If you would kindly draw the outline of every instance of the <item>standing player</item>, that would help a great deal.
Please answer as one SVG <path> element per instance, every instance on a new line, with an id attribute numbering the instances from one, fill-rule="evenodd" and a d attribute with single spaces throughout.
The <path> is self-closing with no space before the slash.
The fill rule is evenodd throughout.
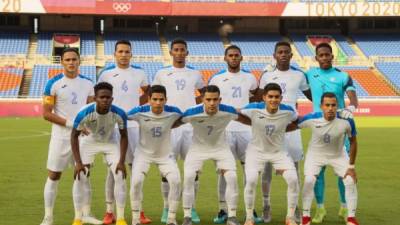
<path id="1" fill-rule="evenodd" d="M 225 49 L 224 59 L 227 64 L 227 70 L 223 70 L 211 77 L 209 84 L 218 86 L 221 92 L 222 104 L 230 105 L 236 108 L 241 108 L 249 103 L 250 96 L 256 94 L 256 92 L 258 85 L 256 78 L 249 72 L 241 70 L 241 62 L 243 58 L 241 54 L 241 50 L 237 45 L 232 45 Z M 244 169 L 245 162 L 245 151 L 251 138 L 251 128 L 248 126 L 232 120 L 227 127 L 226 132 L 230 147 L 233 154 L 237 160 L 239 160 Z M 218 224 L 225 223 L 227 219 L 227 207 L 225 199 L 226 182 L 223 176 L 219 173 L 218 178 L 218 188 L 219 208 L 219 212 L 214 219 L 214 223 Z M 262 219 L 257 217 L 255 212 L 256 222 L 262 222 Z"/>
<path id="2" fill-rule="evenodd" d="M 309 100 L 312 100 L 308 84 L 304 73 L 295 67 L 290 66 L 290 61 L 293 55 L 289 42 L 278 42 L 276 44 L 273 56 L 276 61 L 276 68 L 272 71 L 264 73 L 260 80 L 260 87 L 258 95 L 258 100 L 262 101 L 263 89 L 267 83 L 275 83 L 279 84 L 282 90 L 282 103 L 290 106 L 294 109 L 296 109 L 297 97 L 298 92 L 302 91 Z M 299 162 L 303 157 L 303 151 L 302 147 L 301 134 L 300 130 L 294 130 L 296 131 L 289 132 L 285 134 L 285 142 L 284 149 L 294 161 L 298 176 L 299 178 Z M 272 175 L 272 167 L 271 163 L 267 163 L 263 174 L 262 181 L 264 210 L 263 214 L 264 220 L 267 223 L 271 221 L 270 190 Z M 300 212 L 297 208 L 296 211 L 296 221 L 300 222 L 301 217 Z"/>
<path id="3" fill-rule="evenodd" d="M 205 88 L 203 98 L 203 104 L 197 105 L 187 110 L 182 118 L 182 122 L 189 123 L 193 125 L 193 141 L 184 163 L 184 179 L 183 202 L 184 218 L 183 225 L 192 225 L 191 215 L 191 211 L 195 198 L 195 178 L 201 170 L 204 161 L 209 159 L 215 161 L 217 167 L 226 180 L 227 186 L 226 194 L 228 213 L 227 225 L 238 225 L 239 223 L 236 217 L 236 212 L 238 192 L 236 169 L 236 165 L 234 157 L 228 146 L 225 136 L 225 130 L 231 120 L 237 119 L 237 114 L 235 109 L 231 106 L 220 104 L 221 99 L 220 95 L 220 91 L 218 87 L 214 85 L 210 85 Z"/>
<path id="4" fill-rule="evenodd" d="M 335 94 L 331 92 L 325 92 L 321 98 L 321 106 L 322 112 L 318 112 L 307 115 L 299 121 L 298 125 L 301 129 L 307 127 L 311 128 L 312 136 L 309 144 L 304 166 L 304 171 L 305 177 L 303 191 L 303 214 L 302 225 L 308 225 L 311 223 L 310 212 L 313 196 L 313 188 L 318 175 L 323 167 L 327 165 L 332 166 L 336 175 L 342 178 L 345 186 L 345 198 L 347 202 L 348 212 L 347 221 L 347 225 L 358 225 L 355 215 L 357 204 L 357 196 L 355 162 L 357 151 L 356 129 L 353 119 L 343 119 L 337 118 L 338 101 Z M 350 144 L 350 158 L 343 150 L 344 141 L 347 134 Z"/>
<path id="5" fill-rule="evenodd" d="M 142 103 L 140 100 L 148 99 L 146 95 L 148 87 L 147 77 L 143 69 L 139 67 L 129 65 L 132 57 L 132 50 L 131 43 L 126 40 L 120 40 L 116 42 L 114 55 L 116 64 L 105 68 L 100 74 L 99 77 L 98 82 L 108 82 L 114 87 L 113 94 L 114 99 L 113 104 L 121 108 L 126 112 Z M 106 225 L 115 222 L 115 217 L 113 213 L 114 207 L 114 201 L 115 201 L 113 193 L 114 182 L 112 172 L 110 169 L 107 174 L 105 191 L 106 195 L 106 207 L 107 209 L 103 221 Z M 129 141 L 126 160 L 129 165 L 132 166 L 134 152 L 137 144 L 138 144 L 139 132 L 138 124 L 134 121 L 128 121 L 128 137 Z M 141 224 L 147 224 L 151 222 L 151 220 L 145 217 L 144 213 L 141 211 L 140 220 Z M 140 88 L 144 92 L 143 96 L 140 96 Z M 117 129 L 116 127 L 116 134 L 118 134 Z"/>
<path id="6" fill-rule="evenodd" d="M 117 218 L 116 225 L 127 225 L 124 216 L 126 193 L 126 185 L 125 180 L 126 176 L 125 163 L 125 158 L 128 144 L 127 131 L 127 117 L 123 109 L 111 104 L 113 100 L 112 96 L 113 88 L 111 84 L 105 82 L 101 82 L 94 86 L 95 96 L 95 102 L 84 107 L 76 116 L 71 134 L 71 146 L 75 161 L 75 166 L 73 192 L 73 197 L 75 212 L 75 216 L 73 225 L 82 225 L 82 209 L 85 197 L 84 190 L 90 188 L 89 183 L 89 170 L 90 166 L 94 161 L 96 154 L 103 153 L 107 162 L 108 167 L 112 170 L 115 183 L 114 190 L 114 194 L 116 198 Z M 115 137 L 114 131 L 117 124 L 120 134 L 120 145 L 118 150 L 118 142 Z M 79 139 L 80 133 L 85 129 L 89 134 Z"/>
<path id="7" fill-rule="evenodd" d="M 48 81 L 45 87 L 43 100 L 43 115 L 44 119 L 52 123 L 52 131 L 47 162 L 48 176 L 44 189 L 44 195 L 45 215 L 41 225 L 53 225 L 53 211 L 59 180 L 63 171 L 73 162 L 70 141 L 71 129 L 73 125 L 73 120 L 81 107 L 85 105 L 89 102 L 93 101 L 93 84 L 91 80 L 86 77 L 79 74 L 80 57 L 78 51 L 68 48 L 63 51 L 61 55 L 61 64 L 63 67 L 63 72 L 57 75 Z M 90 191 L 85 189 L 85 193 L 87 200 L 84 205 L 84 214 L 83 221 L 93 223 L 99 221 L 89 216 L 90 210 Z"/>
<path id="8" fill-rule="evenodd" d="M 149 99 L 149 105 L 141 106 L 133 108 L 128 114 L 129 119 L 137 121 L 140 127 L 140 138 L 132 169 L 131 199 L 132 215 L 132 225 L 140 225 L 139 214 L 141 207 L 143 192 L 143 185 L 145 177 L 152 163 L 157 165 L 163 177 L 167 179 L 170 188 L 168 199 L 169 208 L 167 222 L 168 225 L 177 225 L 176 218 L 176 213 L 180 197 L 180 173 L 176 163 L 171 157 L 171 146 L 170 142 L 171 130 L 176 121 L 180 118 L 182 114 L 180 110 L 176 107 L 169 106 L 165 105 L 167 100 L 165 86 L 155 85 L 150 88 Z"/>
<path id="9" fill-rule="evenodd" d="M 244 192 L 246 211 L 246 221 L 245 225 L 254 225 L 254 220 L 253 213 L 255 201 L 255 191 L 257 184 L 259 174 L 263 171 L 266 163 L 271 163 L 277 172 L 282 175 L 288 185 L 287 192 L 287 208 L 286 225 L 298 225 L 295 221 L 295 210 L 297 205 L 299 192 L 299 181 L 293 161 L 289 155 L 285 152 L 284 147 L 286 127 L 297 119 L 297 114 L 291 106 L 280 104 L 282 100 L 282 90 L 279 84 L 275 83 L 269 83 L 264 87 L 263 102 L 249 104 L 241 110 L 241 117 L 246 117 L 251 120 L 253 137 L 246 151 L 246 165 L 245 169 L 247 181 Z"/>
<path id="10" fill-rule="evenodd" d="M 321 43 L 316 48 L 316 54 L 315 58 L 319 64 L 319 68 L 313 68 L 306 72 L 307 80 L 311 89 L 313 99 L 318 99 L 313 102 L 313 109 L 315 113 L 321 111 L 319 98 L 320 100 L 324 92 L 332 92 L 336 95 L 338 102 L 338 108 L 341 113 L 341 117 L 348 118 L 350 113 L 354 112 L 358 104 L 355 88 L 351 78 L 347 73 L 343 72 L 336 68 L 332 67 L 333 55 L 331 46 L 327 43 Z M 317 208 L 316 213 L 313 219 L 313 223 L 321 223 L 326 214 L 326 211 L 324 207 L 324 177 L 325 167 L 323 167 L 315 185 L 315 194 L 317 202 Z M 338 178 L 338 183 L 340 195 L 341 206 L 339 212 L 339 216 L 346 218 L 347 211 L 345 197 L 345 190 L 342 179 Z M 345 108 L 345 103 L 344 98 L 345 92 L 350 100 L 350 104 Z M 349 149 L 347 146 L 346 150 L 348 153 Z M 348 141 L 346 145 L 348 146 Z"/>
<path id="11" fill-rule="evenodd" d="M 190 107 L 201 101 L 201 97 L 195 98 L 195 90 L 201 91 L 204 85 L 200 72 L 190 67 L 186 66 L 186 58 L 189 54 L 186 41 L 182 39 L 176 39 L 171 42 L 170 53 L 173 59 L 173 65 L 162 69 L 157 72 L 152 85 L 163 85 L 167 90 L 169 97 L 167 101 L 168 105 L 177 107 L 182 111 L 184 111 Z M 179 157 L 184 160 L 186 156 L 188 149 L 191 144 L 193 132 L 193 128 L 190 124 L 186 124 L 172 130 L 171 136 L 172 140 L 172 150 L 176 160 Z M 164 207 L 162 215 L 161 222 L 165 223 L 167 222 L 168 208 L 168 198 L 169 186 L 166 179 L 162 178 L 161 188 L 164 202 Z M 199 223 L 200 219 L 193 205 L 192 212 L 192 221 L 195 223 Z M 198 177 L 196 177 L 196 191 L 198 188 Z"/>

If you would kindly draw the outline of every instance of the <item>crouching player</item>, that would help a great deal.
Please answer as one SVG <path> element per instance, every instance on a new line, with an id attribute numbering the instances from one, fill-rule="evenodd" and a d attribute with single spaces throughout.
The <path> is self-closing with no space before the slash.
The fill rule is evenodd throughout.
<path id="1" fill-rule="evenodd" d="M 183 225 L 192 225 L 191 213 L 195 194 L 195 178 L 201 170 L 205 160 L 213 160 L 217 167 L 224 177 L 227 183 L 226 196 L 228 211 L 227 225 L 239 225 L 236 214 L 238 191 L 236 169 L 236 163 L 233 155 L 225 138 L 225 129 L 231 121 L 237 119 L 237 111 L 231 106 L 221 104 L 220 91 L 218 87 L 214 85 L 210 85 L 204 88 L 203 99 L 203 103 L 188 109 L 183 115 L 182 122 L 189 123 L 193 126 L 193 143 L 189 150 L 184 163 L 184 179 L 183 202 L 184 218 Z"/>
<path id="2" fill-rule="evenodd" d="M 302 225 L 308 225 L 311 223 L 310 214 L 310 210 L 314 194 L 313 190 L 317 177 L 320 172 L 322 167 L 328 165 L 332 166 L 336 174 L 343 179 L 345 187 L 345 196 L 348 210 L 347 225 L 358 225 L 355 215 L 357 203 L 357 196 L 355 162 L 357 151 L 356 129 L 355 124 L 353 119 L 342 119 L 337 117 L 338 101 L 334 93 L 327 92 L 322 95 L 321 100 L 321 112 L 309 114 L 302 118 L 298 123 L 299 128 L 311 127 L 312 135 L 306 156 L 304 166 L 304 172 L 305 176 L 303 190 L 303 212 Z M 350 160 L 343 147 L 346 136 L 348 136 L 350 143 Z"/>
<path id="3" fill-rule="evenodd" d="M 156 164 L 160 171 L 161 175 L 167 179 L 169 186 L 168 203 L 169 207 L 167 221 L 167 225 L 177 225 L 176 218 L 176 213 L 180 197 L 180 173 L 176 163 L 171 156 L 172 152 L 172 147 L 170 141 L 171 129 L 181 123 L 179 121 L 182 114 L 180 110 L 176 107 L 166 105 L 167 98 L 165 87 L 160 85 L 154 85 L 150 88 L 149 99 L 149 105 L 138 106 L 128 112 L 129 120 L 134 120 L 139 123 L 140 131 L 140 136 L 138 148 L 136 150 L 132 170 L 131 191 L 130 189 L 132 213 L 132 225 L 140 225 L 140 213 L 143 194 L 143 185 L 145 177 L 152 163 Z"/>
<path id="4" fill-rule="evenodd" d="M 239 121 L 247 124 L 249 119 L 251 121 L 253 137 L 246 150 L 246 164 L 245 171 L 247 180 L 244 192 L 246 211 L 246 221 L 245 225 L 254 225 L 255 220 L 253 214 L 255 199 L 255 192 L 259 175 L 264 169 L 265 163 L 271 163 L 277 173 L 282 175 L 288 185 L 287 192 L 287 208 L 286 225 L 296 225 L 295 218 L 295 211 L 298 201 L 299 189 L 298 178 L 293 160 L 284 149 L 285 134 L 287 126 L 297 119 L 297 115 L 293 108 L 287 105 L 281 104 L 282 98 L 282 88 L 276 83 L 269 83 L 264 87 L 263 98 L 264 102 L 255 103 L 251 103 L 240 110 L 240 114 Z"/>
<path id="5" fill-rule="evenodd" d="M 124 110 L 111 104 L 113 99 L 112 94 L 113 88 L 111 84 L 105 82 L 101 82 L 94 86 L 95 94 L 95 102 L 84 107 L 77 115 L 74 121 L 73 129 L 71 135 L 71 147 L 75 161 L 75 165 L 73 191 L 73 199 L 75 211 L 75 217 L 73 225 L 82 225 L 82 211 L 85 189 L 89 189 L 89 170 L 90 166 L 94 161 L 96 154 L 103 153 L 108 165 L 113 172 L 115 182 L 114 189 L 114 194 L 116 198 L 117 220 L 116 225 L 127 225 L 124 216 L 126 189 L 125 179 L 126 175 L 125 164 L 125 157 L 128 143 L 127 132 L 127 117 Z M 116 123 L 118 125 L 120 134 L 120 149 L 118 149 L 118 143 L 115 138 L 114 131 Z M 84 132 L 89 135 L 79 138 L 80 132 Z"/>

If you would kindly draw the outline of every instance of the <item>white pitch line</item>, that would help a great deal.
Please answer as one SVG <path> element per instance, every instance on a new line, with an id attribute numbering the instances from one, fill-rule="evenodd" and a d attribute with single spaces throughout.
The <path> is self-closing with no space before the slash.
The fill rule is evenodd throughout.
<path id="1" fill-rule="evenodd" d="M 39 133 L 37 134 L 28 135 L 16 136 L 4 137 L 0 137 L 0 140 L 8 140 L 15 139 L 28 138 L 35 137 L 48 136 L 52 133 L 45 131 L 41 131 L 29 130 L 32 132 Z"/>

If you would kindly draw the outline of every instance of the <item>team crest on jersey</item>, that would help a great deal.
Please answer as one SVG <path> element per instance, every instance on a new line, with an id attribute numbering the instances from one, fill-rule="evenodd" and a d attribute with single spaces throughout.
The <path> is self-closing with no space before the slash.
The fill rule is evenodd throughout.
<path id="1" fill-rule="evenodd" d="M 319 77 L 319 74 L 316 74 L 312 76 L 315 78 Z"/>
<path id="2" fill-rule="evenodd" d="M 330 79 L 331 82 L 334 82 L 335 80 L 334 76 L 333 78 L 332 76 Z"/>

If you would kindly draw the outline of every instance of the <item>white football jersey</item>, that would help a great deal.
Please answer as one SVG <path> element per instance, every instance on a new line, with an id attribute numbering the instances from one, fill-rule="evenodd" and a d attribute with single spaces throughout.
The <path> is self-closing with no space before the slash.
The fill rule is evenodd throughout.
<path id="1" fill-rule="evenodd" d="M 302 91 L 308 90 L 309 88 L 306 77 L 302 71 L 296 68 L 291 66 L 288 71 L 280 71 L 276 67 L 274 71 L 269 72 L 265 72 L 260 79 L 260 86 L 259 84 L 260 90 L 264 88 L 266 84 L 271 83 L 277 83 L 281 86 L 283 99 L 282 98 L 282 103 L 290 106 L 295 109 L 296 108 L 296 104 L 298 97 L 297 95 L 299 90 Z"/>
<path id="2" fill-rule="evenodd" d="M 336 118 L 331 121 L 327 121 L 324 117 L 322 112 L 318 112 L 309 114 L 300 119 L 298 126 L 301 128 L 310 127 L 312 132 L 312 136 L 309 143 L 308 148 L 308 152 L 312 152 L 314 154 L 319 154 L 327 156 L 337 156 L 343 153 L 343 148 L 346 135 L 349 137 L 356 136 L 356 129 L 355 124 L 353 119 L 346 119 Z"/>
<path id="3" fill-rule="evenodd" d="M 222 70 L 216 74 L 211 77 L 209 81 L 209 85 L 215 85 L 219 87 L 223 104 L 230 105 L 236 108 L 241 108 L 249 103 L 250 91 L 257 89 L 258 83 L 255 77 L 249 72 L 241 70 L 237 73 L 232 73 L 227 70 Z M 239 122 L 235 121 L 231 121 L 227 128 L 228 131 L 249 131 L 252 129 L 250 127 Z"/>
<path id="4" fill-rule="evenodd" d="M 134 108 L 128 112 L 128 116 L 129 120 L 133 120 L 138 122 L 140 129 L 140 135 L 139 144 L 137 148 L 138 152 L 139 152 L 152 159 L 162 159 L 169 156 L 172 150 L 172 147 L 170 142 L 171 138 L 171 132 L 172 126 L 182 115 L 181 111 L 177 107 L 169 106 L 164 106 L 164 111 L 159 115 L 152 113 L 150 105 L 142 105 Z"/>
<path id="5" fill-rule="evenodd" d="M 178 107 L 182 111 L 184 111 L 190 107 L 196 105 L 195 96 L 195 91 L 204 87 L 204 83 L 201 76 L 200 72 L 188 66 L 181 68 L 176 68 L 172 66 L 162 68 L 162 69 L 157 72 L 153 81 L 152 85 L 164 85 L 167 91 L 167 104 L 169 105 Z"/>
<path id="6" fill-rule="evenodd" d="M 293 121 L 297 120 L 297 114 L 291 106 L 287 105 L 281 104 L 277 112 L 273 114 L 269 113 L 266 109 L 266 106 L 264 102 L 259 102 L 257 103 L 252 103 L 241 109 L 241 113 L 245 115 L 251 119 L 252 125 L 252 135 L 253 135 L 248 147 L 249 148 L 255 149 L 261 153 L 275 153 L 284 150 L 284 146 L 286 127 Z"/>
<path id="7" fill-rule="evenodd" d="M 47 82 L 44 92 L 44 96 L 51 96 L 55 97 L 54 113 L 63 118 L 67 120 L 73 121 L 75 117 L 81 108 L 87 104 L 87 100 L 89 96 L 94 96 L 93 82 L 88 78 L 82 75 L 78 75 L 78 76 L 72 79 L 67 77 L 62 73 L 55 76 Z M 67 127 L 52 123 L 52 138 L 63 139 L 70 139 L 71 132 L 71 128 L 67 128 Z"/>
<path id="8" fill-rule="evenodd" d="M 121 108 L 127 112 L 131 109 L 139 105 L 140 95 L 140 88 L 148 86 L 147 76 L 142 68 L 135 66 L 130 66 L 129 68 L 125 69 L 120 68 L 115 65 L 113 65 L 106 68 L 100 72 L 98 82 L 106 82 L 110 83 L 113 87 L 113 104 Z M 137 123 L 132 121 L 128 121 L 128 127 L 138 127 Z"/>
<path id="9" fill-rule="evenodd" d="M 88 141 L 92 142 L 109 143 L 118 143 L 118 140 L 116 140 L 114 132 L 115 132 L 115 126 L 117 125 L 119 129 L 127 129 L 127 118 L 126 114 L 124 110 L 114 105 L 111 105 L 110 111 L 105 114 L 99 114 L 96 110 L 96 103 L 91 103 L 83 108 L 77 115 L 74 121 L 74 128 L 77 130 L 81 130 L 84 128 L 88 129 L 90 134 L 81 138 L 82 142 Z"/>
<path id="10" fill-rule="evenodd" d="M 209 115 L 205 113 L 203 104 L 200 104 L 188 109 L 183 116 L 182 121 L 186 123 L 190 123 L 193 127 L 193 143 L 190 149 L 194 151 L 209 152 L 226 148 L 229 148 L 229 144 L 227 142 L 225 138 L 225 130 L 229 123 L 233 120 L 237 119 L 238 117 L 236 110 L 231 106 L 226 105 L 222 104 L 219 105 L 219 111 L 214 115 Z"/>

